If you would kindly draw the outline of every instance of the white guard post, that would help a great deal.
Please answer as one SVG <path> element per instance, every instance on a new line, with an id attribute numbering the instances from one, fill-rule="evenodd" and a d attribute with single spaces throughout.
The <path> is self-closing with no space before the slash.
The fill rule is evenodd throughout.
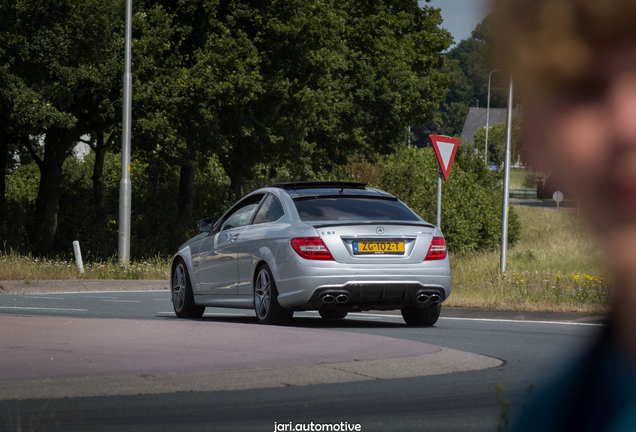
<path id="1" fill-rule="evenodd" d="M 78 269 L 80 273 L 84 273 L 83 263 L 81 253 L 79 242 L 80 241 L 73 241 L 73 246 L 76 263 Z"/>

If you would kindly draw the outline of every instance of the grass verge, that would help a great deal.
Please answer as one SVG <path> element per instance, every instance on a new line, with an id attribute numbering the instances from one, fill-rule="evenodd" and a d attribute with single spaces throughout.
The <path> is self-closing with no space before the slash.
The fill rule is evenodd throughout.
<path id="1" fill-rule="evenodd" d="M 0 280 L 19 280 L 27 282 L 38 280 L 96 279 L 150 279 L 165 280 L 169 279 L 170 263 L 170 258 L 157 256 L 146 260 L 133 261 L 130 266 L 125 268 L 118 265 L 118 261 L 116 257 L 101 261 L 88 262 L 84 263 L 84 274 L 80 273 L 74 260 L 57 257 L 50 259 L 33 257 L 32 255 L 22 255 L 14 251 L 7 251 L 0 256 Z"/>
<path id="2" fill-rule="evenodd" d="M 500 251 L 476 252 L 459 256 L 450 256 L 453 292 L 444 305 L 459 307 L 517 310 L 572 311 L 596 313 L 606 313 L 611 307 L 613 298 L 609 282 L 604 275 L 603 257 L 599 247 L 575 212 L 564 210 L 516 206 L 522 225 L 522 231 L 519 242 L 508 251 L 507 272 L 504 276 L 499 271 Z"/>

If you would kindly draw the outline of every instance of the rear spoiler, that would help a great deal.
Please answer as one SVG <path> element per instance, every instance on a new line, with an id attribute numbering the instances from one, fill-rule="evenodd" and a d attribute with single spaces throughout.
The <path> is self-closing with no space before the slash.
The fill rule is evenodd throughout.
<path id="1" fill-rule="evenodd" d="M 382 195 L 360 194 L 316 194 L 314 195 L 303 195 L 292 197 L 293 201 L 298 201 L 314 199 L 334 198 L 339 199 L 344 198 L 367 199 L 376 199 L 394 201 L 399 201 L 396 197 L 388 195 Z"/>
<path id="2" fill-rule="evenodd" d="M 399 221 L 350 221 L 346 222 L 330 221 L 326 221 L 322 223 L 314 221 L 302 221 L 308 224 L 315 228 L 322 228 L 338 226 L 348 226 L 371 225 L 392 225 L 413 226 L 417 226 L 429 228 L 436 228 L 435 226 L 427 222 Z"/>

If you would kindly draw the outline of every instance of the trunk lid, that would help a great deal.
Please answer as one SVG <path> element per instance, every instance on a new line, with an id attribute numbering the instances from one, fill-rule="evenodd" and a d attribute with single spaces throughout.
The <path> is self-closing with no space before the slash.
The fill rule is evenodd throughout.
<path id="1" fill-rule="evenodd" d="M 341 221 L 327 222 L 322 221 L 318 222 L 306 222 L 314 228 L 337 262 L 350 264 L 393 265 L 421 263 L 425 258 L 436 230 L 434 226 L 426 222 L 398 221 Z"/>

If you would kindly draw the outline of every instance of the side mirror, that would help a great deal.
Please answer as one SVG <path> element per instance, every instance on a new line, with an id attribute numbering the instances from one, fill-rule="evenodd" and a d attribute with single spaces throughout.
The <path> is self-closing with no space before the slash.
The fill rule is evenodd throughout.
<path id="1" fill-rule="evenodd" d="M 202 233 L 212 231 L 214 223 L 214 221 L 212 218 L 209 218 L 198 221 L 197 230 Z"/>

